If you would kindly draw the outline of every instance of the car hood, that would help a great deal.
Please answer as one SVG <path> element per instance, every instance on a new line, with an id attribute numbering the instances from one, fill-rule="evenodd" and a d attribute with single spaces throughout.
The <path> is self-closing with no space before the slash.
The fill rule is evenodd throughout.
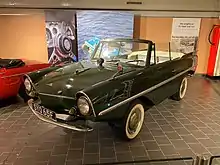
<path id="1" fill-rule="evenodd" d="M 106 80 L 111 78 L 114 74 L 118 72 L 116 63 L 111 63 L 105 64 L 105 68 L 96 67 L 95 63 L 89 62 L 79 62 L 77 63 L 73 63 L 62 67 L 45 75 L 35 86 L 37 91 L 40 93 L 55 95 L 58 95 L 71 97 L 75 97 L 76 92 L 87 88 L 98 83 Z M 132 71 L 135 68 L 126 66 L 123 73 Z"/>

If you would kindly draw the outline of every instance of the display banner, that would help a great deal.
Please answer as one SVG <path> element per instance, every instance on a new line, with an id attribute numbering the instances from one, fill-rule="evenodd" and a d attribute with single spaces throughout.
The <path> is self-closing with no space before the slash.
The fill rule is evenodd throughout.
<path id="1" fill-rule="evenodd" d="M 191 52 L 196 51 L 197 43 L 199 35 L 201 18 L 173 18 L 172 32 L 171 37 L 171 50 L 174 51 L 180 52 L 187 53 Z"/>
<path id="2" fill-rule="evenodd" d="M 79 60 L 86 59 L 88 59 L 92 53 L 95 47 L 99 42 L 101 39 L 110 38 L 133 38 L 133 24 L 134 14 L 132 13 L 127 12 L 105 11 L 80 11 L 78 12 L 77 13 L 77 19 L 78 51 L 78 56 Z"/>
<path id="3" fill-rule="evenodd" d="M 49 63 L 56 64 L 64 62 L 77 61 L 77 49 L 76 26 L 76 13 L 72 11 L 45 11 L 46 25 L 46 33 L 48 52 L 48 59 Z"/>

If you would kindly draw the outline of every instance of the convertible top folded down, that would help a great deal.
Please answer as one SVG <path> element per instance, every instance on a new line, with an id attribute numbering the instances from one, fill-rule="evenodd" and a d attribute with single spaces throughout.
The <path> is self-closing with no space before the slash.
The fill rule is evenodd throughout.
<path id="1" fill-rule="evenodd" d="M 7 68 L 5 69 L 13 68 L 17 68 L 25 65 L 25 63 L 20 59 L 0 59 L 0 68 Z"/>

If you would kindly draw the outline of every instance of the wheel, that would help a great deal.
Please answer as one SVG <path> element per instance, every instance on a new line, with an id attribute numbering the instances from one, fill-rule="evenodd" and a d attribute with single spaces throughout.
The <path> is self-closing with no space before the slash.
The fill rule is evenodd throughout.
<path id="1" fill-rule="evenodd" d="M 144 116 L 145 112 L 144 107 L 141 101 L 137 100 L 136 101 L 132 103 L 127 113 L 124 118 L 120 127 L 119 127 L 117 132 L 120 133 L 125 140 L 132 140 L 136 138 L 141 130 L 144 120 Z"/>
<path id="2" fill-rule="evenodd" d="M 28 93 L 26 93 L 24 84 L 23 83 L 20 87 L 19 92 L 18 93 L 20 97 L 25 101 L 23 102 L 27 102 L 31 97 L 26 94 Z"/>
<path id="3" fill-rule="evenodd" d="M 72 44 L 71 40 L 67 37 L 63 36 L 60 36 L 59 41 L 59 47 L 63 54 L 67 54 L 71 52 L 72 48 Z"/>
<path id="4" fill-rule="evenodd" d="M 182 98 L 183 100 L 184 95 L 185 96 L 187 88 L 187 77 L 184 77 L 182 80 L 178 90 L 177 93 L 176 93 L 171 97 L 173 100 L 180 101 Z"/>

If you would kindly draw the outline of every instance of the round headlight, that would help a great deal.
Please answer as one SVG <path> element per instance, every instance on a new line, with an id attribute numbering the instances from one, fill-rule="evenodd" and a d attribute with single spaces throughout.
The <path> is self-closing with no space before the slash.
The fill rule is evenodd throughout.
<path id="1" fill-rule="evenodd" d="M 24 81 L 24 85 L 26 90 L 30 92 L 32 88 L 31 83 L 27 77 Z"/>
<path id="2" fill-rule="evenodd" d="M 81 96 L 77 101 L 77 106 L 79 110 L 82 115 L 88 115 L 90 111 L 90 107 L 88 102 L 86 98 L 83 96 Z"/>

